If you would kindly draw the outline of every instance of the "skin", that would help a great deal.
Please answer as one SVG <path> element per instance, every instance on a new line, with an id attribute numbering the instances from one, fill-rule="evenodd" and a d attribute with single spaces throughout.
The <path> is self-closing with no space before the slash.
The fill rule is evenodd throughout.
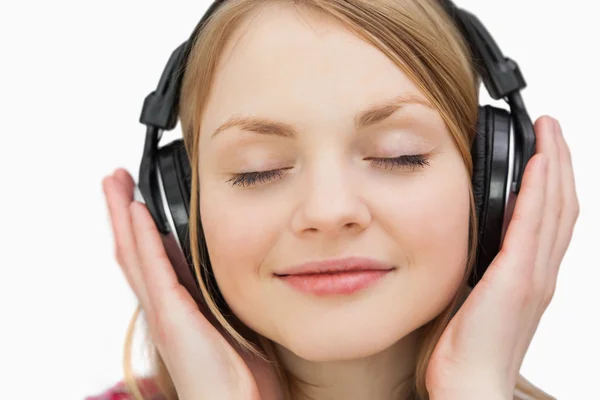
<path id="1" fill-rule="evenodd" d="M 224 52 L 201 125 L 199 162 L 202 223 L 214 272 L 221 292 L 236 315 L 250 328 L 277 343 L 287 366 L 302 377 L 332 386 L 314 394 L 323 398 L 389 398 L 393 388 L 413 370 L 420 327 L 440 313 L 457 290 L 464 272 L 467 253 L 469 209 L 469 179 L 464 163 L 439 113 L 424 104 L 407 104 L 384 120 L 359 130 L 354 127 L 355 115 L 369 107 L 399 96 L 419 98 L 426 102 L 425 97 L 399 68 L 383 54 L 331 20 L 311 15 L 300 15 L 292 7 L 270 6 L 237 31 Z M 349 256 L 372 257 L 396 268 L 375 286 L 351 295 L 326 297 L 300 293 L 283 284 L 273 273 L 299 263 Z M 212 134 L 232 116 L 256 116 L 292 125 L 297 132 L 293 138 L 250 132 L 235 126 Z M 233 186 L 227 181 L 241 172 L 263 171 L 291 167 L 280 177 L 248 187 Z M 386 168 L 375 164 L 368 158 L 394 157 L 427 153 L 429 166 Z"/>
<path id="2" fill-rule="evenodd" d="M 219 287 L 237 317 L 254 330 L 275 342 L 287 368 L 301 377 L 326 386 L 307 391 L 315 399 L 405 399 L 407 386 L 401 384 L 413 369 L 420 327 L 442 311 L 460 285 L 467 252 L 469 179 L 461 159 L 439 115 L 423 105 L 407 105 L 368 129 L 354 129 L 353 116 L 368 105 L 400 95 L 422 95 L 390 61 L 331 21 L 282 8 L 267 8 L 244 33 L 234 37 L 226 50 L 203 119 L 200 140 L 200 207 L 211 260 Z M 500 252 L 443 333 L 428 364 L 426 383 L 431 400 L 510 399 L 523 358 L 544 312 L 552 298 L 561 261 L 570 242 L 579 211 L 570 152 L 558 122 L 547 116 L 536 121 L 536 153 L 526 167 L 522 188 Z M 133 200 L 134 181 L 127 171 L 120 169 L 102 181 L 115 237 L 115 256 L 144 311 L 151 337 L 174 382 L 180 400 L 212 398 L 278 400 L 282 392 L 270 367 L 244 353 L 237 353 L 203 315 L 185 289 L 178 282 L 146 206 Z M 368 256 L 396 267 L 372 287 L 349 296 L 313 296 L 299 293 L 284 285 L 274 274 L 300 262 L 348 256 Z M 232 127 L 211 138 L 212 133 L 233 114 L 260 116 L 293 125 L 298 132 L 294 139 L 247 132 Z M 418 168 L 384 169 L 369 158 L 427 153 L 428 164 Z M 227 181 L 241 172 L 288 168 L 274 179 L 248 188 L 233 186 Z"/>

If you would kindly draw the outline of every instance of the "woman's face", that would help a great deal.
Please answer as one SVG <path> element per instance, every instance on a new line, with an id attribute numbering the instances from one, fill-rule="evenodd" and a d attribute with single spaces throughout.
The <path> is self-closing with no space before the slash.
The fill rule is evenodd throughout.
<path id="1" fill-rule="evenodd" d="M 220 291 L 237 317 L 249 327 L 305 359 L 319 361 L 357 358 L 379 352 L 434 318 L 447 306 L 461 283 L 466 263 L 469 226 L 469 177 L 461 157 L 441 117 L 407 76 L 386 56 L 333 21 L 286 6 L 271 5 L 238 30 L 225 49 L 202 120 L 199 146 L 200 212 L 211 262 Z M 377 261 L 393 270 L 378 273 L 346 274 L 348 280 L 378 277 L 370 286 L 345 293 L 328 281 L 306 279 L 310 292 L 303 292 L 278 275 L 301 263 L 362 256 Z M 411 154 L 412 166 L 374 159 L 394 158 Z M 275 171 L 261 175 L 238 175 L 263 171 Z"/>

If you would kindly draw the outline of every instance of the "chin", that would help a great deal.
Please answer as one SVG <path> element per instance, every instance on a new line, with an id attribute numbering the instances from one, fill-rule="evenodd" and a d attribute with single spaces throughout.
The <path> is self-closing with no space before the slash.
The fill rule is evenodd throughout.
<path id="1" fill-rule="evenodd" d="M 411 326 L 414 324 L 398 324 L 394 327 L 390 326 L 389 320 L 374 321 L 370 318 L 348 321 L 344 323 L 326 323 L 326 319 L 321 318 L 310 324 L 297 324 L 288 334 L 275 340 L 278 344 L 297 356 L 308 361 L 317 362 L 324 362 L 341 361 L 364 358 L 384 351 L 414 331 L 419 326 Z"/>
<path id="2" fill-rule="evenodd" d="M 344 341 L 336 340 L 323 340 L 311 343 L 295 343 L 288 346 L 283 345 L 288 350 L 297 356 L 308 361 L 315 362 L 327 362 L 342 361 L 365 358 L 385 350 L 393 345 L 395 341 L 386 341 L 365 337 L 354 339 L 346 337 Z"/>

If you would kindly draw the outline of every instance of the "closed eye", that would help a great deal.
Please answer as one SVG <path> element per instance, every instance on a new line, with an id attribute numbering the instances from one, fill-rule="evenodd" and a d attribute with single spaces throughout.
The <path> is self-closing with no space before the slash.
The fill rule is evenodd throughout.
<path id="1" fill-rule="evenodd" d="M 266 183 L 277 178 L 281 178 L 284 173 L 283 171 L 290 168 L 280 169 L 273 170 L 242 173 L 234 175 L 231 179 L 227 180 L 232 186 L 247 187 L 253 186 L 262 183 Z"/>
<path id="2" fill-rule="evenodd" d="M 429 165 L 428 158 L 424 155 L 404 155 L 399 157 L 389 158 L 368 158 L 365 160 L 371 160 L 374 166 L 386 169 L 390 169 L 407 167 L 411 167 L 412 170 L 423 167 Z"/>
<path id="3" fill-rule="evenodd" d="M 370 160 L 374 167 L 390 170 L 410 167 L 411 170 L 422 168 L 429 165 L 428 158 L 424 155 L 404 155 L 399 157 L 389 158 L 367 158 L 364 160 Z M 269 182 L 282 177 L 289 168 L 282 168 L 273 170 L 249 172 L 236 174 L 230 179 L 226 181 L 232 185 L 245 188 Z"/>

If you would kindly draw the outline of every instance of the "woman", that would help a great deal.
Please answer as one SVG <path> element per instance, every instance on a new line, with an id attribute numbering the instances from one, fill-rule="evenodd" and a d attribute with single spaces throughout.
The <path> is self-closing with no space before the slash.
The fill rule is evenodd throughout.
<path id="1" fill-rule="evenodd" d="M 201 278 L 204 239 L 216 288 L 199 278 L 208 311 L 200 309 L 177 280 L 146 207 L 133 200 L 134 183 L 127 171 L 119 170 L 103 182 L 115 234 L 117 259 L 140 302 L 156 352 L 154 376 L 139 387 L 126 367 L 128 390 L 135 398 L 200 399 L 460 399 L 552 398 L 519 376 L 519 368 L 536 327 L 553 294 L 558 269 L 579 213 L 569 152 L 557 122 L 547 116 L 536 121 L 536 154 L 528 163 L 518 201 L 501 250 L 472 292 L 467 284 L 476 248 L 477 223 L 471 183 L 472 165 L 470 150 L 477 118 L 478 83 L 467 47 L 452 22 L 436 1 L 311 0 L 307 1 L 232 0 L 223 3 L 196 39 L 183 81 L 179 115 L 192 168 L 190 227 L 194 267 Z M 357 268 L 363 271 L 327 273 L 331 268 Z"/>

